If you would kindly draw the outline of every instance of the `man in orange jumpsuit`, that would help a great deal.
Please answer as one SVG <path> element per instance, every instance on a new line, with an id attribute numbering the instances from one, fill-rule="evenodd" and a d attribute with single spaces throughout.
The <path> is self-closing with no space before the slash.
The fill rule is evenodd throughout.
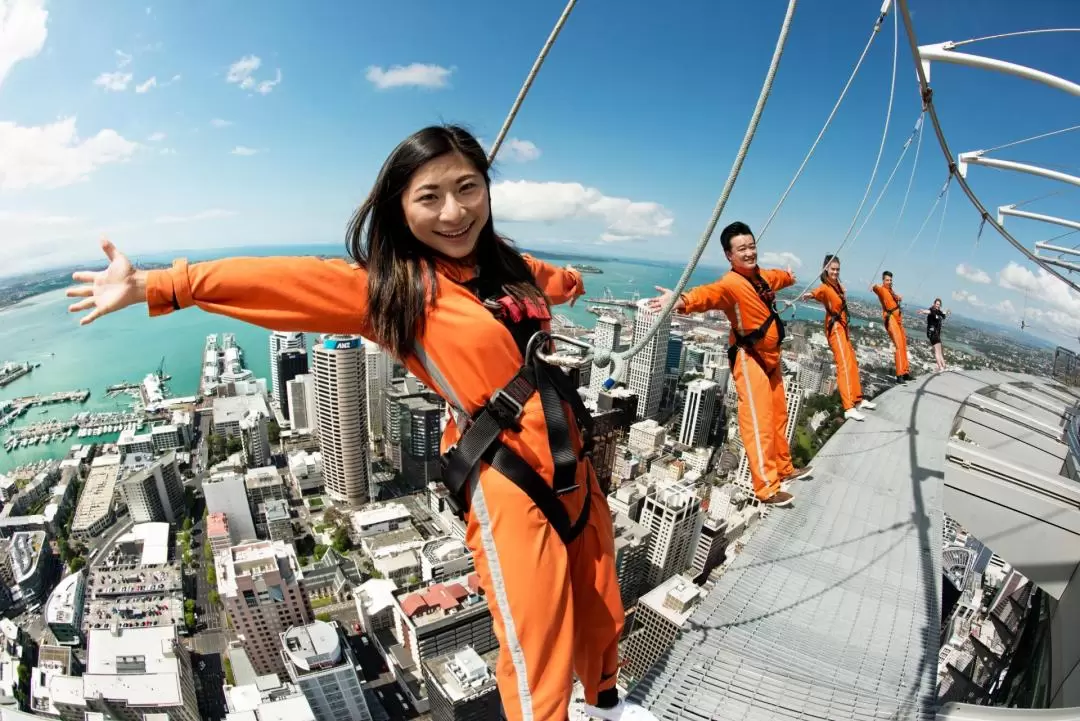
<path id="1" fill-rule="evenodd" d="M 893 275 L 891 271 L 885 271 L 882 275 L 882 284 L 871 287 L 882 306 L 884 324 L 894 346 L 895 352 L 895 362 L 896 382 L 903 383 L 910 380 L 906 333 L 903 324 L 901 306 L 902 297 L 893 290 Z"/>
<path id="2" fill-rule="evenodd" d="M 793 467 L 787 438 L 788 420 L 786 395 L 782 376 L 780 344 L 784 333 L 783 324 L 775 308 L 775 292 L 796 283 L 791 270 L 761 269 L 757 264 L 756 241 L 749 227 L 743 222 L 734 222 L 722 230 L 721 243 L 732 270 L 713 283 L 689 290 L 676 302 L 675 311 L 683 313 L 694 313 L 721 309 L 727 316 L 732 329 L 729 362 L 738 397 L 738 421 L 756 497 L 764 504 L 781 507 L 791 505 L 793 495 L 783 489 L 781 484 L 809 476 L 812 469 Z M 670 290 L 657 287 L 664 294 L 650 300 L 650 306 L 658 311 L 669 298 Z"/>
<path id="3" fill-rule="evenodd" d="M 824 306 L 826 312 L 825 323 L 825 334 L 834 357 L 837 375 L 837 383 L 845 413 L 845 418 L 858 421 L 866 419 L 860 410 L 872 410 L 877 406 L 863 398 L 858 364 L 848 331 L 849 317 L 845 291 L 839 280 L 840 262 L 838 258 L 827 254 L 821 276 L 822 284 L 802 297 L 803 300 L 816 300 Z"/>

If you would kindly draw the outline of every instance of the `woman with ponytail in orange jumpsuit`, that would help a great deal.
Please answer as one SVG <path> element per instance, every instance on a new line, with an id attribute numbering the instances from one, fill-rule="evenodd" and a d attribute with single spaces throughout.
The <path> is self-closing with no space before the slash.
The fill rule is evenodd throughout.
<path id="1" fill-rule="evenodd" d="M 812 469 L 793 467 L 787 438 L 788 426 L 787 402 L 782 373 L 780 345 L 784 337 L 784 326 L 775 307 L 775 292 L 796 283 L 791 270 L 761 269 L 757 263 L 756 240 L 747 224 L 736 221 L 723 229 L 720 238 L 723 249 L 732 269 L 717 281 L 688 290 L 675 302 L 674 311 L 682 313 L 695 313 L 720 309 L 727 315 L 732 330 L 728 358 L 738 397 L 738 421 L 755 495 L 761 503 L 779 507 L 790 506 L 794 495 L 782 489 L 782 484 L 808 477 Z M 672 291 L 658 286 L 661 296 L 650 299 L 650 307 L 658 311 L 668 300 Z"/>
<path id="2" fill-rule="evenodd" d="M 460 499 L 467 525 L 466 537 L 501 647 L 496 671 L 500 695 L 508 720 L 565 721 L 575 673 L 585 686 L 586 712 L 594 718 L 623 720 L 656 718 L 644 709 L 618 700 L 618 642 L 624 619 L 615 567 L 612 521 L 576 424 L 562 424 L 559 440 L 551 430 L 551 416 L 575 412 L 573 400 L 523 371 L 529 361 L 525 339 L 546 328 L 550 304 L 571 302 L 585 291 L 577 271 L 557 268 L 520 253 L 493 229 L 486 154 L 471 134 L 455 126 L 425 128 L 406 139 L 392 152 L 347 232 L 351 262 L 311 257 L 239 257 L 190 265 L 180 259 L 168 270 L 138 271 L 108 240 L 101 244 L 110 261 L 106 271 L 75 273 L 71 311 L 92 311 L 81 320 L 84 325 L 109 312 L 145 302 L 152 317 L 194 306 L 274 330 L 367 336 L 391 351 L 453 410 L 442 448 L 454 446 L 458 459 L 475 459 Z M 456 443 L 474 427 L 495 429 L 485 449 Z M 514 468 L 514 480 L 494 466 Z"/>
<path id="3" fill-rule="evenodd" d="M 873 410 L 877 405 L 863 398 L 858 365 L 848 331 L 849 317 L 846 301 L 846 292 L 839 280 L 840 266 L 839 258 L 833 255 L 826 255 L 821 276 L 822 284 L 802 296 L 801 300 L 816 300 L 825 307 L 825 334 L 834 357 L 837 375 L 837 383 L 845 413 L 845 418 L 861 421 L 866 418 L 859 410 Z"/>

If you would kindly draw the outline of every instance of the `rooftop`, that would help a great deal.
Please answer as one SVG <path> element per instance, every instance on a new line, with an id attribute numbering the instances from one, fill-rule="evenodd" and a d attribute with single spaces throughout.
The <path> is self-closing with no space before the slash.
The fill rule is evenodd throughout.
<path id="1" fill-rule="evenodd" d="M 47 624 L 71 624 L 75 622 L 76 611 L 82 611 L 82 602 L 79 591 L 85 584 L 84 574 L 80 571 L 66 576 L 57 584 L 49 598 L 46 606 L 45 617 Z"/>
<path id="2" fill-rule="evenodd" d="M 111 508 L 120 466 L 120 455 L 96 458 L 82 490 L 71 526 L 71 533 L 86 532 L 107 515 Z"/>
<path id="3" fill-rule="evenodd" d="M 136 565 L 145 567 L 160 566 L 168 563 L 170 547 L 169 540 L 170 524 L 166 522 L 148 522 L 134 525 L 131 530 L 117 538 L 113 550 L 108 558 L 105 567 L 127 567 Z"/>
<path id="4" fill-rule="evenodd" d="M 207 536 L 211 537 L 224 536 L 229 534 L 229 528 L 226 514 L 222 512 L 208 514 L 206 525 Z"/>
<path id="5" fill-rule="evenodd" d="M 174 647 L 177 637 L 173 627 L 152 627 L 147 628 L 120 630 L 115 632 L 111 629 L 90 631 L 88 639 L 87 667 L 83 679 L 85 697 L 90 698 L 99 694 L 105 698 L 124 701 L 131 706 L 168 706 L 181 704 L 180 663 Z"/>
<path id="6" fill-rule="evenodd" d="M 248 489 L 255 489 L 267 486 L 279 485 L 283 483 L 280 472 L 276 467 L 271 466 L 249 469 L 245 475 L 245 487 Z"/>
<path id="7" fill-rule="evenodd" d="M 309 672 L 331 668 L 339 664 L 343 655 L 337 625 L 322 621 L 316 621 L 305 626 L 293 626 L 281 634 L 282 646 L 287 657 L 299 672 Z"/>
<path id="8" fill-rule="evenodd" d="M 487 607 L 479 588 L 479 576 L 475 573 L 471 573 L 466 576 L 440 583 L 435 583 L 420 591 L 396 596 L 404 616 L 419 626 L 443 619 L 479 605 Z"/>
<path id="9" fill-rule="evenodd" d="M 423 547 L 421 553 L 428 562 L 435 565 L 455 560 L 468 555 L 469 551 L 461 540 L 450 537 L 441 537 L 427 542 Z"/>
<path id="10" fill-rule="evenodd" d="M 935 717 L 939 645 L 943 483 L 947 470 L 946 449 L 961 412 L 967 413 L 975 393 L 1022 383 L 1033 384 L 1016 394 L 1038 399 L 1046 388 L 1032 377 L 986 372 L 951 372 L 927 376 L 884 393 L 864 423 L 846 423 L 815 456 L 813 477 L 795 485 L 795 506 L 771 511 L 699 605 L 674 643 L 630 694 L 664 720 L 805 718 L 926 719 Z M 1016 436 L 1018 444 L 1035 442 L 1035 434 L 1022 431 Z M 981 481 L 988 490 L 997 482 L 988 475 Z M 1055 429 L 1060 437 L 1065 422 L 1059 415 Z M 1061 396 L 1065 390 L 1046 391 Z"/>
<path id="11" fill-rule="evenodd" d="M 396 502 L 384 503 L 386 504 L 372 505 L 362 510 L 352 512 L 352 521 L 353 527 L 359 530 L 382 523 L 389 523 L 393 521 L 407 520 L 411 518 L 411 514 L 405 505 Z"/>
<path id="12" fill-rule="evenodd" d="M 303 578 L 293 544 L 280 541 L 256 541 L 234 546 L 215 557 L 218 591 L 223 596 L 234 596 L 237 592 L 237 576 L 250 575 L 259 575 L 266 572 L 280 571 L 286 582 Z"/>
<path id="13" fill-rule="evenodd" d="M 470 645 L 464 648 L 444 655 L 435 657 L 424 661 L 431 682 L 437 685 L 442 695 L 455 704 L 463 702 L 494 690 L 496 685 L 494 670 L 499 648 L 482 655 L 478 654 Z"/>
<path id="14" fill-rule="evenodd" d="M 243 395 L 228 397 L 218 397 L 213 400 L 213 424 L 217 425 L 239 423 L 248 412 L 260 412 L 268 417 L 272 417 L 266 405 L 265 401 L 261 395 Z"/>

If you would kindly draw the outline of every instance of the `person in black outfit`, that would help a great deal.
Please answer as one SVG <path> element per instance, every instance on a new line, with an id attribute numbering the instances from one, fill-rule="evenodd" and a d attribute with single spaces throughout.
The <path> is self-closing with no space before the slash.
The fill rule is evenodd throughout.
<path id="1" fill-rule="evenodd" d="M 929 342 L 934 350 L 938 373 L 946 369 L 941 342 L 941 330 L 944 319 L 950 315 L 952 311 L 943 311 L 941 307 L 941 299 L 937 298 L 929 309 L 921 309 L 917 312 L 927 315 L 927 335 Z"/>

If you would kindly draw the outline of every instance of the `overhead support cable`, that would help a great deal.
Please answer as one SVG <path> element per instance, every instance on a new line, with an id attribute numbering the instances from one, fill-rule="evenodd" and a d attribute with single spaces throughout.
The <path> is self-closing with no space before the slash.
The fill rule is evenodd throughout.
<path id="1" fill-rule="evenodd" d="M 1041 83 L 1076 96 L 1080 96 L 1080 85 L 1064 78 L 1029 67 L 997 59 L 957 52 L 953 49 L 957 44 L 950 42 L 913 47 L 912 52 L 920 62 L 920 75 L 929 82 L 931 62 L 936 61 L 963 65 L 976 68 L 1000 72 Z M 910 36 L 911 26 L 906 22 Z"/>
<path id="2" fill-rule="evenodd" d="M 1080 129 L 1080 125 L 1076 125 L 1058 130 L 1040 134 L 1033 136 L 1010 142 L 987 149 L 982 152 L 992 152 L 1000 150 L 1036 140 L 1047 138 L 1074 131 Z"/>
<path id="3" fill-rule="evenodd" d="M 1015 37 L 1039 34 L 1067 32 L 1080 32 L 1080 28 L 1050 28 L 1046 29 L 1037 29 L 1022 31 L 1018 31 L 975 38 L 962 41 L 958 41 L 949 43 L 952 48 L 958 47 L 982 41 Z"/>
<path id="4" fill-rule="evenodd" d="M 945 159 L 949 166 L 950 174 L 957 178 L 958 184 L 978 211 L 999 234 L 1030 261 L 1035 263 L 1074 290 L 1080 292 L 1080 285 L 1059 273 L 1056 269 L 1032 253 L 991 216 L 965 179 L 957 172 L 952 153 L 945 138 L 933 101 L 933 94 L 929 84 L 928 76 L 920 60 L 918 43 L 908 6 L 908 0 L 897 0 L 897 5 L 905 25 L 917 74 L 924 105 L 928 112 Z"/>
<path id="5" fill-rule="evenodd" d="M 520 90 L 489 151 L 488 160 L 489 164 L 493 162 L 514 121 L 519 110 L 545 60 L 576 4 L 577 0 L 569 0 L 537 57 Z"/>
<path id="6" fill-rule="evenodd" d="M 821 129 L 791 180 L 765 222 L 757 232 L 756 241 L 761 241 L 796 183 L 799 179 L 828 129 L 854 81 L 889 12 L 893 0 L 884 0 L 875 23 L 868 39 L 839 96 L 834 104 Z"/>
<path id="7" fill-rule="evenodd" d="M 707 245 L 724 209 L 755 135 L 762 114 L 772 89 L 790 30 L 798 0 L 789 0 L 787 8 L 766 76 L 740 146 L 724 186 L 703 232 L 673 292 L 646 333 L 627 350 L 616 352 L 592 348 L 593 363 L 602 369 L 612 365 L 611 375 L 604 383 L 604 388 L 609 389 L 624 378 L 627 361 L 639 353 L 656 334 L 660 326 L 670 315 Z"/>
<path id="8" fill-rule="evenodd" d="M 925 126 L 925 109 L 920 116 L 920 123 L 918 127 L 918 137 L 915 154 L 911 171 L 900 210 L 889 237 L 885 252 L 871 276 L 871 283 L 882 268 L 894 243 L 901 222 L 904 216 L 918 165 Z"/>
<path id="9" fill-rule="evenodd" d="M 958 155 L 958 171 L 961 176 L 966 178 L 969 165 L 974 164 L 999 169 L 1016 171 L 1080 186 L 1080 176 L 1071 175 L 1066 173 L 1030 164 L 985 157 L 983 153 L 987 151 L 972 151 Z"/>
<path id="10" fill-rule="evenodd" d="M 891 81 L 886 116 L 877 154 L 873 168 L 862 198 L 838 247 L 831 255 L 837 257 L 851 239 L 853 240 L 852 233 L 870 194 L 879 169 L 888 134 L 895 95 L 899 40 L 899 20 L 894 14 L 894 36 Z M 818 276 L 822 272 L 827 264 L 823 263 L 817 275 L 813 276 L 810 281 L 795 297 L 799 298 L 807 292 L 811 286 L 819 280 Z M 788 301 L 784 312 L 792 310 L 796 307 L 794 302 Z M 921 115 L 916 128 L 921 124 Z"/>

